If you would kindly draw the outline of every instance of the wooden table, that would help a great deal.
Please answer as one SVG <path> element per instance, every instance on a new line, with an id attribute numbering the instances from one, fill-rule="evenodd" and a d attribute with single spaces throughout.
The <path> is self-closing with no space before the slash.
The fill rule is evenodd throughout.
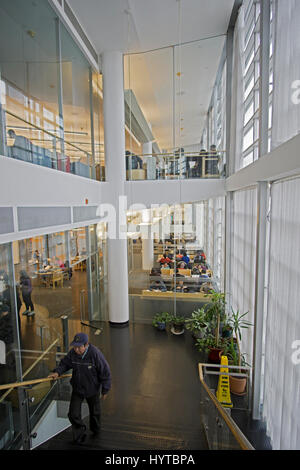
<path id="1" fill-rule="evenodd" d="M 176 292 L 176 293 L 171 291 L 163 292 L 158 291 L 142 290 L 142 297 L 140 298 L 153 298 L 161 300 L 166 299 L 173 299 L 176 295 L 176 299 L 185 300 L 201 300 L 209 302 L 211 296 L 203 293 L 190 293 Z"/>
<path id="2" fill-rule="evenodd" d="M 57 284 L 60 284 L 61 287 L 63 287 L 63 283 L 64 273 L 61 269 L 57 270 L 49 270 L 44 272 L 40 272 L 40 271 L 36 273 L 39 279 L 40 284 L 45 285 L 45 287 L 51 287 L 51 284 L 54 290 Z"/>

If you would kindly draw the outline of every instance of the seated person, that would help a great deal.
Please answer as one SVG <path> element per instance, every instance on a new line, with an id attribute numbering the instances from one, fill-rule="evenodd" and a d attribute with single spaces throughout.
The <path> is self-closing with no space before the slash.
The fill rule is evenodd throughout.
<path id="1" fill-rule="evenodd" d="M 204 250 L 199 250 L 196 254 L 195 258 L 194 259 L 194 263 L 205 263 L 206 261 L 206 256 L 203 251 Z"/>
<path id="2" fill-rule="evenodd" d="M 49 257 L 45 262 L 44 266 L 44 270 L 47 271 L 51 270 L 53 267 L 51 263 L 51 259 Z"/>
<path id="3" fill-rule="evenodd" d="M 179 250 L 176 250 L 176 259 L 177 261 L 182 260 L 183 255 L 180 253 L 179 254 Z"/>
<path id="4" fill-rule="evenodd" d="M 154 277 L 160 277 L 160 268 L 152 268 L 149 275 L 150 279 Z"/>
<path id="5" fill-rule="evenodd" d="M 179 273 L 179 269 L 180 268 L 176 267 L 176 271 L 173 275 L 173 279 L 175 277 L 185 277 L 185 276 Z"/>
<path id="6" fill-rule="evenodd" d="M 185 262 L 184 261 L 180 261 L 182 262 L 179 262 L 178 267 L 178 269 L 187 269 L 187 266 Z"/>
<path id="7" fill-rule="evenodd" d="M 211 281 L 209 281 L 204 283 L 203 283 L 200 288 L 200 292 L 203 293 L 208 294 L 213 290 L 213 286 Z"/>
<path id="8" fill-rule="evenodd" d="M 131 169 L 142 169 L 143 167 L 143 160 L 138 156 L 133 154 L 129 151 L 127 151 L 125 152 L 126 164 L 126 170 L 128 170 L 130 169 L 130 165 L 129 161 L 131 156 Z"/>
<path id="9" fill-rule="evenodd" d="M 191 274 L 194 275 L 200 275 L 201 270 L 201 266 L 198 264 L 197 264 L 193 266 Z"/>
<path id="10" fill-rule="evenodd" d="M 170 251 L 166 249 L 165 251 L 166 257 L 168 257 L 172 262 L 173 260 L 173 256 L 170 252 Z"/>
<path id="11" fill-rule="evenodd" d="M 188 257 L 186 251 L 184 251 L 183 254 L 182 261 L 183 261 L 187 264 L 189 264 L 190 260 L 189 255 Z"/>
<path id="12" fill-rule="evenodd" d="M 157 279 L 153 281 L 152 280 L 149 290 L 152 291 L 157 291 L 166 292 L 167 290 L 166 286 L 163 281 L 162 279 Z"/>
<path id="13" fill-rule="evenodd" d="M 170 269 L 170 265 L 168 263 L 164 263 L 161 267 L 161 269 Z"/>
<path id="14" fill-rule="evenodd" d="M 200 285 L 201 285 L 206 282 L 208 281 L 206 280 L 210 278 L 209 277 L 207 274 L 205 269 L 203 269 L 200 271 L 200 275 L 198 281 Z"/>
<path id="15" fill-rule="evenodd" d="M 172 263 L 171 262 L 171 259 L 168 257 L 166 253 L 164 253 L 162 257 L 163 258 L 161 258 L 157 261 L 162 265 L 167 263 L 168 264 Z"/>
<path id="16" fill-rule="evenodd" d="M 201 272 L 200 273 L 201 277 L 208 278 L 209 277 L 205 268 L 202 268 Z"/>
<path id="17" fill-rule="evenodd" d="M 175 275 L 173 275 L 174 284 L 173 288 L 173 292 L 183 292 L 184 290 L 184 281 L 180 279 L 177 279 L 177 277 L 185 277 L 182 275 L 178 274 L 176 274 L 176 279 L 174 279 L 175 277 Z"/>

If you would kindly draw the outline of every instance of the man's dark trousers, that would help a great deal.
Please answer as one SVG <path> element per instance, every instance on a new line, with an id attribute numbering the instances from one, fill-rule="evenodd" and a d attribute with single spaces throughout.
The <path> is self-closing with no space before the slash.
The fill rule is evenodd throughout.
<path id="1" fill-rule="evenodd" d="M 86 430 L 86 426 L 83 421 L 81 415 L 81 409 L 83 400 L 86 399 L 89 409 L 89 418 L 90 430 L 95 434 L 100 431 L 101 419 L 101 415 L 100 398 L 99 393 L 90 397 L 84 397 L 80 395 L 73 391 L 72 393 L 69 410 L 68 417 L 72 425 L 73 436 L 74 440 L 79 440 L 84 435 Z"/>

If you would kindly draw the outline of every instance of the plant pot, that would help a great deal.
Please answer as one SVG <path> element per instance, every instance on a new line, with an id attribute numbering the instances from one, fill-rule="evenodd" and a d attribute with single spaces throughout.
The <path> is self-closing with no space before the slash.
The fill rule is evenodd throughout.
<path id="1" fill-rule="evenodd" d="M 222 332 L 222 337 L 225 338 L 231 338 L 233 334 L 232 329 L 223 329 Z"/>
<path id="2" fill-rule="evenodd" d="M 209 362 L 219 364 L 220 362 L 220 358 L 223 351 L 221 348 L 214 348 L 210 347 L 209 349 L 208 360 Z"/>
<path id="3" fill-rule="evenodd" d="M 242 378 L 229 376 L 230 388 L 231 393 L 232 393 L 239 396 L 243 396 L 246 394 L 246 390 L 247 378 Z"/>
<path id="4" fill-rule="evenodd" d="M 202 331 L 193 331 L 192 333 L 192 337 L 197 340 L 198 339 L 202 339 L 205 335 L 206 334 Z"/>
<path id="5" fill-rule="evenodd" d="M 166 329 L 166 323 L 164 322 L 157 322 L 156 328 L 161 331 L 167 330 Z"/>
<path id="6" fill-rule="evenodd" d="M 173 323 L 171 328 L 171 332 L 176 335 L 179 335 L 184 333 L 184 323 Z"/>

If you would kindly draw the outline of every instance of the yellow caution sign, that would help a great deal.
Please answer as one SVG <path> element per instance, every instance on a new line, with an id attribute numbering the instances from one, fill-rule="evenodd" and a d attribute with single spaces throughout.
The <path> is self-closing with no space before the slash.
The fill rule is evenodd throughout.
<path id="1" fill-rule="evenodd" d="M 230 388 L 229 380 L 229 376 L 224 374 L 222 376 L 222 373 L 219 377 L 218 387 L 217 389 L 216 396 L 218 400 L 224 408 L 225 407 L 232 408 L 233 405 L 231 401 Z M 220 372 L 228 373 L 228 367 L 221 367 L 224 366 L 228 366 L 228 360 L 227 356 L 221 356 L 221 365 Z"/>

